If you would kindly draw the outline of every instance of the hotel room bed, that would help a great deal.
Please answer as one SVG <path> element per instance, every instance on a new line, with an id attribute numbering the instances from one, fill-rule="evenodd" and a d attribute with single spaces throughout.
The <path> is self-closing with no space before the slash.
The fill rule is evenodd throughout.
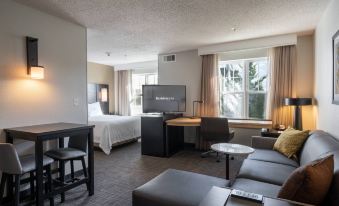
<path id="1" fill-rule="evenodd" d="M 88 123 L 95 125 L 94 132 L 94 144 L 101 148 L 105 154 L 109 155 L 111 150 L 112 146 L 113 145 L 135 139 L 141 136 L 141 118 L 137 116 L 129 116 L 107 115 L 100 115 L 94 116 L 89 117 Z"/>

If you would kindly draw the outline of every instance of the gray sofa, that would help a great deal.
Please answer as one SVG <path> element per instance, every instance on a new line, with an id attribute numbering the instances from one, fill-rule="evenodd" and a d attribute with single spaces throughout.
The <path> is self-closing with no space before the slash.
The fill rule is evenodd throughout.
<path id="1" fill-rule="evenodd" d="M 335 163 L 334 178 L 326 199 L 323 205 L 330 206 L 339 205 L 339 142 L 330 135 L 322 131 L 313 131 L 305 143 L 299 155 L 299 162 L 289 159 L 277 152 L 272 150 L 274 143 L 277 139 L 264 137 L 252 137 L 252 146 L 257 150 L 245 159 L 240 169 L 238 176 L 230 187 L 256 193 L 262 194 L 269 197 L 276 197 L 282 185 L 289 175 L 298 167 L 329 154 L 334 154 Z M 222 179 L 194 173 L 175 170 L 167 170 L 152 180 L 133 191 L 133 206 L 167 206 L 171 205 L 184 206 L 191 206 L 198 205 L 199 203 L 213 186 L 225 187 L 229 186 L 229 182 Z"/>

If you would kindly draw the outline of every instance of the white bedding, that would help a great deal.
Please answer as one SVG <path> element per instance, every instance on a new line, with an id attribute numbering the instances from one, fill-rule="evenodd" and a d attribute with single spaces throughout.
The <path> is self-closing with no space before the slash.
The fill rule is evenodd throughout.
<path id="1" fill-rule="evenodd" d="M 135 138 L 141 136 L 141 118 L 136 116 L 128 116 L 106 115 L 101 115 L 99 116 L 95 116 L 89 117 L 89 124 L 95 125 L 94 132 L 94 143 L 98 143 L 100 148 L 102 149 L 105 154 L 110 154 L 112 144 Z"/>

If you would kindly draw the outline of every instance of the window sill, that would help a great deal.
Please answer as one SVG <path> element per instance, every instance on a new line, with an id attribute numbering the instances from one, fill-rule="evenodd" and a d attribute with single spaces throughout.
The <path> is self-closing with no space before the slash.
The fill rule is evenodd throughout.
<path id="1" fill-rule="evenodd" d="M 267 128 L 271 128 L 272 126 L 272 121 L 268 121 L 252 120 L 240 120 L 230 119 L 229 122 L 229 127 L 232 128 L 241 128 L 256 129 Z"/>

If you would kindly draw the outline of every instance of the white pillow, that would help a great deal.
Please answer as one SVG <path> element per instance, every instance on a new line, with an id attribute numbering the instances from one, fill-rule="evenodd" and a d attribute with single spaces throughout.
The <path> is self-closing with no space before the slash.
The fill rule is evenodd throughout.
<path id="1" fill-rule="evenodd" d="M 94 102 L 96 103 L 88 104 L 88 117 L 99 116 L 103 115 L 103 113 L 99 102 Z"/>

